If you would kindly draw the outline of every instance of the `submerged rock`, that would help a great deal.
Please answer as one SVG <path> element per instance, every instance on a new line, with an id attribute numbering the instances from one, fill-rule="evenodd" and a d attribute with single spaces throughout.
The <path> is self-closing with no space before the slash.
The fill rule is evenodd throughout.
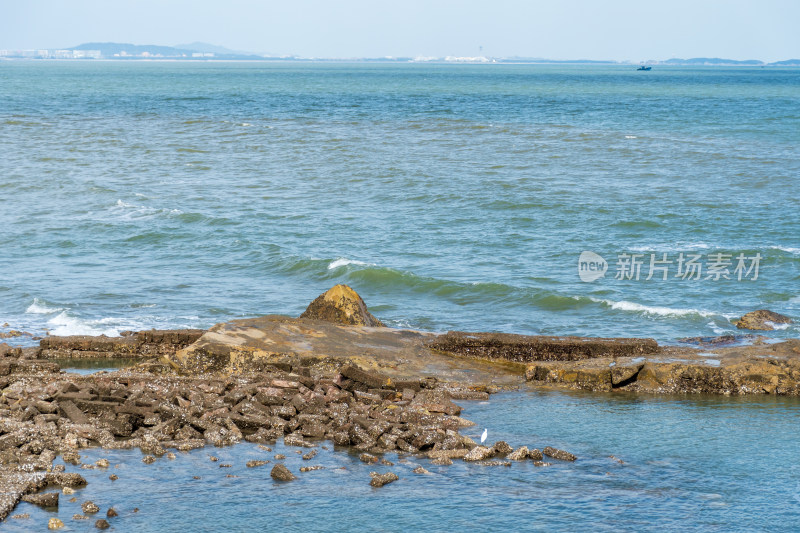
<path id="1" fill-rule="evenodd" d="M 300 316 L 300 318 L 318 319 L 345 325 L 380 327 L 384 326 L 378 319 L 368 312 L 367 307 L 363 300 L 353 289 L 346 285 L 340 284 L 333 287 L 314 300 Z"/>
<path id="2" fill-rule="evenodd" d="M 270 474 L 272 478 L 278 481 L 289 481 L 297 479 L 288 469 L 285 465 L 279 463 L 274 466 Z"/>
<path id="3" fill-rule="evenodd" d="M 385 485 L 393 482 L 399 479 L 397 475 L 391 472 L 380 474 L 376 472 L 370 472 L 371 480 L 370 485 L 374 487 L 381 487 Z"/>
<path id="4" fill-rule="evenodd" d="M 22 497 L 22 501 L 34 504 L 43 507 L 58 507 L 59 499 L 59 492 L 50 492 L 52 493 L 32 494 L 26 495 Z"/>
<path id="5" fill-rule="evenodd" d="M 84 514 L 92 514 L 96 513 L 100 511 L 100 509 L 93 501 L 87 501 L 81 504 L 81 508 Z"/>
<path id="6" fill-rule="evenodd" d="M 111 526 L 110 525 L 108 521 L 104 519 L 98 519 L 95 523 L 95 527 L 99 529 L 107 529 Z"/>
<path id="7" fill-rule="evenodd" d="M 58 518 L 50 518 L 48 522 L 48 529 L 59 529 L 63 527 L 64 527 L 64 522 Z"/>
<path id="8" fill-rule="evenodd" d="M 523 446 L 515 450 L 507 456 L 508 459 L 514 461 L 521 461 L 526 460 L 529 456 L 529 451 L 527 446 Z"/>
<path id="9" fill-rule="evenodd" d="M 757 310 L 746 314 L 739 319 L 736 323 L 737 328 L 742 329 L 759 330 L 763 330 L 767 331 L 774 330 L 773 324 L 789 324 L 793 322 L 791 318 L 768 310 Z"/>
<path id="10" fill-rule="evenodd" d="M 543 449 L 542 452 L 546 456 L 561 460 L 568 461 L 574 461 L 578 458 L 576 456 L 569 452 L 551 447 L 548 446 Z"/>

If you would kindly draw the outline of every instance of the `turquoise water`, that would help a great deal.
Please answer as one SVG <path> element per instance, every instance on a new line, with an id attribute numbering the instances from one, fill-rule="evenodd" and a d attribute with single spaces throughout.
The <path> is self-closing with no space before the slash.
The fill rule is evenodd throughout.
<path id="1" fill-rule="evenodd" d="M 651 336 L 667 344 L 681 337 L 735 332 L 730 319 L 763 307 L 800 319 L 800 186 L 800 69 L 659 68 L 645 74 L 623 66 L 42 62 L 0 62 L 0 324 L 37 333 L 114 335 L 126 329 L 209 326 L 228 319 L 273 313 L 299 314 L 312 299 L 335 283 L 346 282 L 360 292 L 373 312 L 390 325 L 431 330 L 498 330 L 521 333 Z M 391 456 L 401 480 L 378 491 L 367 486 L 370 469 L 344 451 L 322 450 L 313 463 L 327 466 L 285 487 L 272 484 L 266 468 L 246 469 L 243 462 L 265 454 L 251 445 L 197 451 L 145 466 L 138 452 L 89 451 L 121 465 L 113 485 L 104 471 L 81 470 L 92 482 L 78 497 L 120 508 L 119 531 L 308 530 L 611 530 L 790 531 L 800 523 L 797 399 L 667 397 L 521 392 L 501 395 L 484 404 L 465 402 L 467 418 L 514 445 L 559 446 L 578 454 L 579 462 L 538 469 L 529 464 L 490 468 L 458 463 L 448 468 Z M 677 279 L 675 263 L 667 280 L 652 278 L 614 279 L 620 253 L 676 261 L 679 254 L 760 256 L 759 273 L 725 279 Z M 605 278 L 581 282 L 577 260 L 582 251 L 595 252 L 609 263 Z M 52 515 L 23 503 L 17 512 L 31 512 L 31 521 L 6 521 L 3 529 L 28 530 Z M 93 523 L 71 521 L 77 507 L 63 499 L 60 514 L 71 530 L 93 530 Z M 777 338 L 800 334 L 797 324 L 769 334 Z M 211 452 L 234 466 L 223 470 L 206 458 Z M 418 462 L 435 475 L 418 476 L 410 472 Z M 295 469 L 305 463 L 289 450 L 287 464 Z"/>
<path id="2" fill-rule="evenodd" d="M 345 451 L 319 448 L 319 455 L 307 461 L 280 443 L 270 453 L 246 443 L 229 448 L 207 448 L 179 454 L 173 462 L 164 457 L 151 465 L 142 464 L 140 451 L 85 450 L 84 463 L 106 457 L 113 466 L 104 470 L 77 470 L 90 481 L 71 504 L 63 494 L 57 514 L 22 503 L 15 512 L 32 514 L 29 520 L 7 520 L 2 529 L 27 532 L 58 515 L 72 531 L 92 531 L 94 522 L 75 522 L 71 517 L 88 498 L 105 510 L 113 505 L 121 515 L 111 520 L 117 531 L 458 531 L 796 531 L 800 520 L 800 448 L 796 430 L 800 421 L 800 401 L 789 398 L 659 397 L 548 392 L 525 392 L 494 396 L 490 402 L 463 402 L 465 415 L 480 425 L 464 432 L 476 438 L 485 426 L 491 440 L 504 439 L 513 445 L 560 446 L 579 455 L 576 463 L 555 462 L 551 467 L 535 467 L 530 461 L 495 468 L 459 462 L 449 467 L 431 465 L 428 460 L 387 454 L 395 466 L 367 465 Z M 299 478 L 288 484 L 274 483 L 269 476 L 276 452 L 286 454 L 285 463 Z M 398 473 L 400 480 L 377 490 L 369 486 L 369 471 Z M 267 458 L 273 462 L 259 468 L 245 468 L 246 460 Z M 325 470 L 299 473 L 300 466 L 323 465 Z M 414 474 L 412 470 L 421 464 L 431 475 Z M 117 482 L 108 480 L 110 472 L 119 475 Z"/>
<path id="3" fill-rule="evenodd" d="M 376 315 L 391 325 L 436 330 L 499 330 L 523 333 L 652 336 L 665 343 L 687 335 L 714 335 L 734 331 L 729 319 L 763 306 L 800 319 L 800 228 L 795 214 L 800 202 L 800 69 L 661 68 L 645 73 L 623 66 L 205 63 L 0 62 L 0 244 L 4 253 L 0 269 L 0 323 L 34 332 L 115 334 L 121 330 L 155 327 L 205 327 L 232 318 L 274 313 L 299 314 L 308 302 L 335 283 L 346 282 L 360 292 Z M 730 254 L 730 280 L 676 279 L 680 254 Z M 585 284 L 577 273 L 580 252 L 595 251 L 609 263 L 607 277 Z M 619 253 L 643 255 L 641 279 L 614 280 Z M 734 271 L 737 255 L 761 256 L 758 279 L 737 281 Z M 673 260 L 668 280 L 645 279 L 651 256 Z M 797 325 L 772 334 L 797 337 Z"/>

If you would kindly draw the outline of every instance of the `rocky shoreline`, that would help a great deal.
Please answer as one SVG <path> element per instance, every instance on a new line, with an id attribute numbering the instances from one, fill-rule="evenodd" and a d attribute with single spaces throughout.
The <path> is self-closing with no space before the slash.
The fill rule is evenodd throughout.
<path id="1" fill-rule="evenodd" d="M 57 505 L 58 493 L 40 493 L 48 486 L 68 492 L 86 483 L 79 474 L 65 473 L 65 463 L 81 465 L 80 449 L 99 446 L 110 449 L 140 448 L 148 465 L 164 455 L 210 446 L 226 446 L 245 441 L 266 445 L 279 442 L 311 451 L 325 441 L 359 451 L 364 462 L 377 463 L 388 452 L 425 456 L 439 466 L 462 460 L 492 466 L 530 459 L 537 466 L 546 466 L 545 457 L 561 461 L 575 461 L 572 453 L 546 446 L 539 449 L 499 442 L 483 445 L 458 432 L 474 424 L 463 418 L 457 400 L 487 400 L 492 392 L 535 384 L 601 391 L 626 391 L 655 393 L 800 394 L 800 340 L 766 344 L 757 338 L 746 346 L 701 340 L 694 345 L 661 347 L 653 339 L 609 339 L 454 332 L 439 334 L 386 328 L 366 310 L 366 305 L 350 287 L 338 286 L 313 301 L 301 318 L 269 316 L 220 324 L 208 330 L 178 330 L 127 332 L 121 337 L 46 337 L 38 347 L 14 348 L 0 343 L 0 520 L 5 519 L 21 499 L 47 507 Z M 87 375 L 64 373 L 56 361 L 136 359 L 135 367 Z M 271 469 L 274 482 L 290 481 L 313 465 L 292 473 L 280 461 Z M 364 482 L 379 487 L 398 479 L 393 472 L 376 473 Z"/>

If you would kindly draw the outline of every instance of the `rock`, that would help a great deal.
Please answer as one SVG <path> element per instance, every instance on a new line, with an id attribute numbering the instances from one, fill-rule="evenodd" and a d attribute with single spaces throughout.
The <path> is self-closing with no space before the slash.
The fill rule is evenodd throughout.
<path id="1" fill-rule="evenodd" d="M 81 508 L 84 514 L 93 514 L 99 512 L 100 508 L 95 504 L 91 501 L 87 501 L 81 504 Z"/>
<path id="2" fill-rule="evenodd" d="M 494 455 L 493 450 L 484 446 L 478 445 L 466 454 L 463 458 L 464 461 L 482 461 L 491 457 Z"/>
<path id="3" fill-rule="evenodd" d="M 737 328 L 741 329 L 760 330 L 774 330 L 773 324 L 789 324 L 793 322 L 791 318 L 768 310 L 757 310 L 746 314 L 739 319 L 736 323 Z"/>
<path id="4" fill-rule="evenodd" d="M 28 513 L 24 513 L 20 514 L 16 514 L 11 516 L 12 519 L 28 519 L 30 518 L 30 514 Z"/>
<path id="5" fill-rule="evenodd" d="M 103 468 L 107 468 L 109 465 L 109 461 L 106 459 L 105 458 L 98 460 L 95 464 L 99 467 Z"/>
<path id="6" fill-rule="evenodd" d="M 111 481 L 115 481 L 120 478 L 115 474 L 111 474 L 109 477 L 109 478 Z"/>
<path id="7" fill-rule="evenodd" d="M 75 520 L 88 520 L 89 518 L 89 517 L 84 515 L 78 514 L 77 513 L 73 515 L 72 519 Z"/>
<path id="8" fill-rule="evenodd" d="M 551 463 L 539 461 L 534 461 L 534 466 L 539 467 L 543 467 L 550 466 L 553 464 Z"/>
<path id="9" fill-rule="evenodd" d="M 475 357 L 525 363 L 537 361 L 571 361 L 611 356 L 620 357 L 632 357 L 660 352 L 656 341 L 652 339 L 620 338 L 595 338 L 573 337 L 534 336 L 498 333 L 470 332 L 449 331 L 447 334 L 438 336 L 426 345 L 432 349 L 464 357 Z"/>
<path id="10" fill-rule="evenodd" d="M 495 455 L 507 455 L 513 451 L 513 448 L 509 444 L 504 441 L 498 441 L 491 447 Z"/>
<path id="11" fill-rule="evenodd" d="M 50 518 L 48 522 L 48 529 L 59 529 L 63 527 L 64 527 L 64 525 L 63 521 L 57 518 Z"/>
<path id="12" fill-rule="evenodd" d="M 32 494 L 26 495 L 22 497 L 22 501 L 23 501 L 37 505 L 41 507 L 58 507 L 59 499 L 59 492 L 49 492 L 51 493 Z"/>
<path id="13" fill-rule="evenodd" d="M 312 450 L 307 453 L 302 455 L 302 459 L 305 460 L 309 460 L 313 458 L 318 454 L 317 450 Z"/>
<path id="14" fill-rule="evenodd" d="M 543 460 L 544 455 L 542 453 L 539 449 L 533 449 L 528 451 L 528 457 L 534 461 L 539 461 Z"/>
<path id="15" fill-rule="evenodd" d="M 431 460 L 431 464 L 437 465 L 448 466 L 452 465 L 453 463 L 452 459 L 448 457 L 444 456 L 440 456 L 442 457 L 436 457 Z"/>
<path id="16" fill-rule="evenodd" d="M 313 466 L 301 467 L 300 470 L 302 472 L 306 472 L 324 469 L 326 467 L 322 466 L 317 465 Z"/>
<path id="17" fill-rule="evenodd" d="M 353 289 L 346 285 L 340 284 L 333 287 L 314 300 L 300 316 L 300 318 L 318 319 L 344 325 L 384 327 L 380 321 L 367 311 L 367 307 L 363 300 Z"/>
<path id="18" fill-rule="evenodd" d="M 156 461 L 156 457 L 155 457 L 151 455 L 146 455 L 142 460 L 143 463 L 147 464 L 151 464 Z"/>
<path id="19" fill-rule="evenodd" d="M 362 453 L 359 457 L 360 460 L 365 463 L 372 464 L 377 463 L 379 459 L 375 456 L 367 453 Z"/>
<path id="20" fill-rule="evenodd" d="M 251 468 L 262 466 L 267 464 L 270 462 L 267 460 L 251 460 L 246 463 L 246 467 Z"/>
<path id="21" fill-rule="evenodd" d="M 62 488 L 62 493 L 66 495 L 70 495 L 74 494 L 75 490 L 67 486 L 66 486 Z"/>
<path id="22" fill-rule="evenodd" d="M 99 529 L 107 529 L 111 526 L 110 525 L 108 521 L 104 519 L 98 519 L 95 523 L 95 527 Z"/>
<path id="23" fill-rule="evenodd" d="M 527 446 L 522 446 L 508 455 L 507 458 L 513 461 L 521 461 L 526 460 L 529 456 L 529 451 Z"/>
<path id="24" fill-rule="evenodd" d="M 421 466 L 419 466 L 413 470 L 413 473 L 418 474 L 430 474 L 430 472 L 423 467 Z"/>
<path id="25" fill-rule="evenodd" d="M 107 517 L 110 518 L 118 516 L 118 514 L 116 510 L 112 507 L 107 510 Z"/>
<path id="26" fill-rule="evenodd" d="M 279 463 L 274 466 L 270 474 L 272 478 L 278 481 L 289 481 L 297 479 L 288 469 L 285 465 Z"/>
<path id="27" fill-rule="evenodd" d="M 275 454 L 274 459 L 277 460 L 283 460 L 286 458 L 284 454 Z"/>
<path id="28" fill-rule="evenodd" d="M 370 485 L 374 487 L 381 487 L 385 485 L 393 482 L 399 479 L 397 475 L 391 472 L 380 474 L 376 472 L 370 472 L 371 480 Z"/>
<path id="29" fill-rule="evenodd" d="M 557 459 L 567 461 L 574 461 L 578 458 L 571 453 L 558 449 L 547 446 L 542 451 L 543 455 Z"/>

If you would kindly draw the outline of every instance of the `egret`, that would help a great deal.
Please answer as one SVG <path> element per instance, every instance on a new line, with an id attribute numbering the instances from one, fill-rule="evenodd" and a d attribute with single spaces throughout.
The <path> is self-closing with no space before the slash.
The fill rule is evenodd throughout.
<path id="1" fill-rule="evenodd" d="M 484 429 L 483 433 L 481 434 L 480 441 L 482 443 L 484 443 L 487 438 L 488 434 L 488 429 Z"/>

